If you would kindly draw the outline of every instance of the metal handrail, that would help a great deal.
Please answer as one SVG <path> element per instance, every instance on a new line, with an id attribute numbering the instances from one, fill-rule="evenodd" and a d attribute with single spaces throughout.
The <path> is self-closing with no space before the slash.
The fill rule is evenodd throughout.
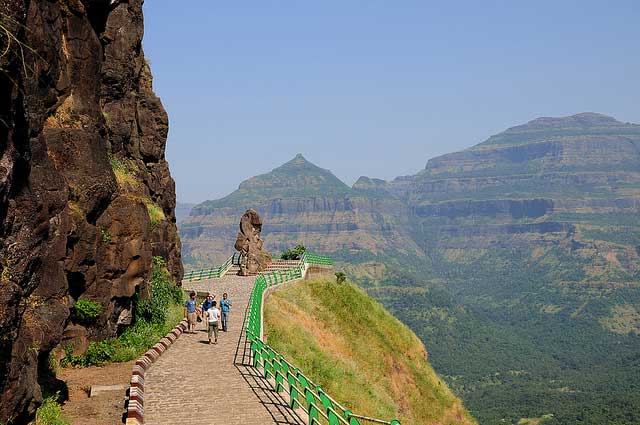
<path id="1" fill-rule="evenodd" d="M 295 403 L 309 415 L 312 415 L 316 412 L 330 423 L 332 422 L 328 412 L 331 412 L 339 422 L 346 425 L 350 425 L 347 419 L 331 406 L 319 408 L 317 404 L 306 399 L 308 393 L 304 390 L 309 390 L 309 394 L 313 397 L 316 402 L 322 403 L 322 398 L 316 393 L 320 387 L 316 385 L 299 370 L 295 368 L 267 344 L 262 343 L 263 347 L 262 352 L 269 352 L 273 354 L 268 356 L 261 355 L 265 378 L 272 377 L 276 382 L 276 390 L 279 392 L 283 390 L 289 395 L 289 403 L 291 407 L 295 407 Z M 303 403 L 297 398 L 303 394 L 307 403 Z M 320 423 L 312 416 L 310 416 L 310 423 Z M 298 376 L 302 376 L 308 384 L 303 385 Z M 273 363 L 277 363 L 280 367 L 280 371 L 273 367 Z M 293 385 L 289 378 L 290 377 L 299 385 Z M 271 371 L 265 363 L 267 362 L 271 363 Z M 286 369 L 286 375 L 283 375 L 281 371 Z M 315 412 L 310 409 L 310 406 L 314 406 Z M 260 340 L 254 334 L 253 336 L 256 340 Z M 293 393 L 292 389 L 295 389 L 297 395 Z M 253 363 L 256 367 L 261 365 Z M 284 381 L 289 385 L 283 385 Z M 283 363 L 287 365 L 285 369 Z M 281 381 L 277 380 L 280 376 Z"/>
<path id="2" fill-rule="evenodd" d="M 184 274 L 182 281 L 185 282 L 192 282 L 201 280 L 205 279 L 216 278 L 220 278 L 224 276 L 228 271 L 234 263 L 234 258 L 236 254 L 234 254 L 227 259 L 222 265 L 205 269 L 193 270 Z"/>

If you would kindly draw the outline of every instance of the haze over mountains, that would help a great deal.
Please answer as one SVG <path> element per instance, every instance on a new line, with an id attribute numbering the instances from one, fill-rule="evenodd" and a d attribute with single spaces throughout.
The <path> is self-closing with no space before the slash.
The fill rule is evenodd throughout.
<path id="1" fill-rule="evenodd" d="M 219 264 L 232 252 L 238 220 L 246 208 L 253 207 L 263 216 L 266 247 L 275 254 L 301 242 L 314 251 L 333 255 L 347 272 L 419 335 L 430 351 L 430 360 L 483 425 L 546 416 L 546 423 L 637 423 L 640 419 L 640 397 L 635 383 L 640 380 L 640 125 L 623 123 L 605 115 L 586 113 L 561 118 L 540 118 L 504 131 L 471 148 L 431 159 L 420 173 L 387 181 L 362 176 L 351 188 L 301 155 L 270 172 L 244 181 L 236 191 L 226 197 L 196 205 L 181 226 L 184 262 L 193 266 Z"/>

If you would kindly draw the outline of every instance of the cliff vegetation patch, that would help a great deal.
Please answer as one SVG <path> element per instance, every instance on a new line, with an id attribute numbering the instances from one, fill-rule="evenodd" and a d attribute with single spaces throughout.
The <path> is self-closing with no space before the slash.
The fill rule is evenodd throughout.
<path id="1" fill-rule="evenodd" d="M 80 322 L 87 323 L 91 323 L 95 321 L 99 316 L 102 313 L 103 309 L 101 304 L 90 300 L 82 299 L 77 301 L 74 307 L 75 314 L 77 318 Z"/>
<path id="2" fill-rule="evenodd" d="M 621 305 L 617 305 L 612 308 L 612 316 L 601 319 L 600 322 L 604 327 L 612 332 L 619 334 L 627 334 L 634 333 L 640 336 L 640 309 L 636 306 L 629 304 L 625 304 Z"/>
<path id="3" fill-rule="evenodd" d="M 161 207 L 155 203 L 149 198 L 144 198 L 144 202 L 147 208 L 149 216 L 151 223 L 151 227 L 154 228 L 162 221 L 166 220 L 166 217 Z"/>
<path id="4" fill-rule="evenodd" d="M 182 308 L 183 294 L 181 289 L 175 285 L 171 279 L 164 260 L 160 257 L 154 257 L 153 271 L 151 281 L 151 298 L 137 301 L 133 324 L 117 337 L 89 343 L 86 353 L 79 355 L 73 355 L 73 349 L 71 345 L 65 347 L 65 356 L 61 361 L 61 366 L 78 366 L 83 367 L 104 364 L 110 362 L 123 362 L 135 359 L 155 344 L 171 330 L 182 318 Z M 88 306 L 84 309 L 94 313 L 94 307 Z"/>
<path id="5" fill-rule="evenodd" d="M 57 396 L 51 396 L 43 400 L 42 405 L 38 409 L 36 415 L 35 425 L 69 425 L 69 423 L 62 414 L 60 405 L 57 400 Z"/>
<path id="6" fill-rule="evenodd" d="M 127 191 L 136 192 L 140 190 L 142 184 L 140 180 L 137 176 L 139 169 L 135 161 L 131 160 L 118 158 L 118 156 L 110 155 L 109 159 L 111 167 L 119 187 Z"/>

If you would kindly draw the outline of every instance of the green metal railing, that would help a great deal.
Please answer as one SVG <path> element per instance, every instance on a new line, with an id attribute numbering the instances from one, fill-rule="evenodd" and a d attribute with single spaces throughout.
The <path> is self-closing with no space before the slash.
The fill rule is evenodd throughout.
<path id="1" fill-rule="evenodd" d="M 304 277 L 308 265 L 331 265 L 333 261 L 328 257 L 307 253 L 300 260 L 299 266 L 284 270 L 259 275 L 255 281 L 248 307 L 246 328 L 247 338 L 251 345 L 254 367 L 263 369 L 263 376 L 275 381 L 275 391 L 280 392 L 286 392 L 289 397 L 289 405 L 293 408 L 300 408 L 307 413 L 309 425 L 327 424 L 332 425 L 360 425 L 366 423 L 377 423 L 391 425 L 400 425 L 400 421 L 395 419 L 390 422 L 354 414 L 334 400 L 300 371 L 290 363 L 279 353 L 262 340 L 262 309 L 264 291 L 269 287 Z"/>
<path id="2" fill-rule="evenodd" d="M 239 260 L 239 254 L 235 253 L 226 260 L 223 264 L 219 266 L 206 269 L 195 270 L 185 273 L 183 277 L 183 282 L 190 282 L 214 278 L 220 278 L 230 269 L 232 265 L 237 265 Z"/>
<path id="3" fill-rule="evenodd" d="M 301 258 L 301 262 L 314 265 L 327 265 L 329 266 L 333 264 L 331 257 L 318 255 L 311 253 L 304 253 Z"/>

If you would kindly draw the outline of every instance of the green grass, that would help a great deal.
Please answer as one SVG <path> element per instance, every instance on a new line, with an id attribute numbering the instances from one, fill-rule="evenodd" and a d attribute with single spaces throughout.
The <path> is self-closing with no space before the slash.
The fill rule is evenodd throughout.
<path id="1" fill-rule="evenodd" d="M 424 346 L 410 330 L 364 292 L 350 283 L 337 284 L 332 280 L 305 280 L 280 289 L 267 299 L 265 314 L 266 328 L 269 343 L 334 398 L 356 413 L 388 420 L 398 417 L 403 423 L 420 424 L 465 424 L 474 423 L 465 411 L 460 402 L 437 376 L 427 361 Z"/>
<path id="2" fill-rule="evenodd" d="M 122 188 L 128 187 L 134 189 L 139 189 L 141 182 L 137 176 L 138 168 L 134 161 L 126 159 L 121 159 L 118 157 L 113 155 L 109 155 L 110 164 L 116 178 L 118 185 Z"/>
<path id="3" fill-rule="evenodd" d="M 51 396 L 44 399 L 43 404 L 37 409 L 36 416 L 35 425 L 67 425 L 70 423 L 62 414 L 60 405 L 57 400 L 57 396 Z"/>
<path id="4" fill-rule="evenodd" d="M 142 320 L 126 330 L 116 340 L 116 349 L 110 361 L 119 362 L 125 362 L 137 358 L 154 345 L 175 327 L 183 318 L 183 309 L 181 305 L 173 305 L 168 308 L 165 323 L 152 323 Z"/>

